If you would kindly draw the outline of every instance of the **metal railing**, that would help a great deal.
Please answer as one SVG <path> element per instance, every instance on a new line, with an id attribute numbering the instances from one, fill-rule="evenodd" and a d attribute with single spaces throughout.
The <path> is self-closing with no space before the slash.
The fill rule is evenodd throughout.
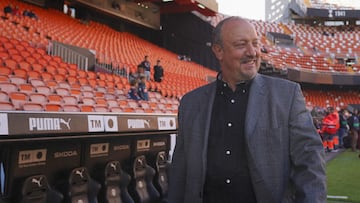
<path id="1" fill-rule="evenodd" d="M 48 49 L 49 55 L 58 56 L 60 56 L 64 61 L 68 63 L 77 64 L 79 69 L 83 70 L 88 71 L 89 65 L 89 58 L 86 56 L 81 54 L 77 51 L 73 50 L 67 46 L 59 42 L 53 41 L 51 41 L 50 44 L 50 48 Z"/>

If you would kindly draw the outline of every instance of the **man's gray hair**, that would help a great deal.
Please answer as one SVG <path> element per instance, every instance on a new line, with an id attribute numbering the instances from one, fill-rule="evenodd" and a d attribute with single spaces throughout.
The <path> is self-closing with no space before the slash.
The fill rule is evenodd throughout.
<path id="1" fill-rule="evenodd" d="M 243 20 L 243 18 L 236 16 L 231 16 L 227 18 L 226 18 L 218 23 L 214 29 L 212 35 L 212 45 L 213 45 L 217 44 L 221 46 L 223 45 L 221 33 L 222 28 L 225 23 L 232 20 Z"/>

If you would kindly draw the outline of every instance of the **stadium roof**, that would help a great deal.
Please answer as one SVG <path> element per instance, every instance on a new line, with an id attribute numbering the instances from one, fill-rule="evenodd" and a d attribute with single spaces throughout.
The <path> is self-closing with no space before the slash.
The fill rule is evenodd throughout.
<path id="1" fill-rule="evenodd" d="M 171 13 L 179 13 L 193 11 L 197 11 L 202 14 L 206 16 L 215 16 L 218 11 L 218 5 L 216 1 L 217 0 L 135 0 L 135 2 L 140 2 L 138 3 L 147 2 L 153 3 L 159 6 L 160 6 L 160 10 L 162 14 Z"/>

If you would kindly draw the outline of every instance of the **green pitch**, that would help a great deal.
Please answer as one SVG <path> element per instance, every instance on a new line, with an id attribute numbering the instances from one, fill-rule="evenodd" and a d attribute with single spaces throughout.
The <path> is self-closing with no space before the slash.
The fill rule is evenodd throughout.
<path id="1" fill-rule="evenodd" d="M 348 149 L 343 152 L 327 163 L 326 168 L 327 175 L 328 195 L 328 203 L 346 203 L 344 202 L 360 203 L 360 163 L 359 152 L 352 152 Z"/>

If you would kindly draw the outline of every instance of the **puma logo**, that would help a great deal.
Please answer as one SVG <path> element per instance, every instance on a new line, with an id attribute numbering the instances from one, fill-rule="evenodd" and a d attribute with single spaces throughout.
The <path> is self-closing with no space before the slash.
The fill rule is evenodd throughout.
<path id="1" fill-rule="evenodd" d="M 80 176 L 82 178 L 84 178 L 83 174 L 84 170 L 85 169 L 80 169 L 82 170 L 76 170 L 75 173 L 76 174 Z"/>
<path id="2" fill-rule="evenodd" d="M 68 121 L 63 120 L 65 119 L 60 119 L 60 123 L 61 123 L 67 126 L 67 127 L 70 131 L 70 124 L 71 118 L 69 118 Z"/>
<path id="3" fill-rule="evenodd" d="M 117 169 L 117 164 L 113 162 L 111 162 L 110 165 L 111 169 L 112 167 L 115 172 Z"/>
<path id="4" fill-rule="evenodd" d="M 150 121 L 148 120 L 143 120 L 144 124 L 148 127 L 146 128 L 150 128 Z"/>
<path id="5" fill-rule="evenodd" d="M 145 164 L 144 163 L 142 159 L 138 159 L 137 162 L 141 165 Z"/>
<path id="6" fill-rule="evenodd" d="M 40 176 L 39 178 L 40 179 L 32 178 L 31 182 L 38 185 L 38 187 L 42 187 L 41 180 L 42 182 L 43 177 Z"/>

